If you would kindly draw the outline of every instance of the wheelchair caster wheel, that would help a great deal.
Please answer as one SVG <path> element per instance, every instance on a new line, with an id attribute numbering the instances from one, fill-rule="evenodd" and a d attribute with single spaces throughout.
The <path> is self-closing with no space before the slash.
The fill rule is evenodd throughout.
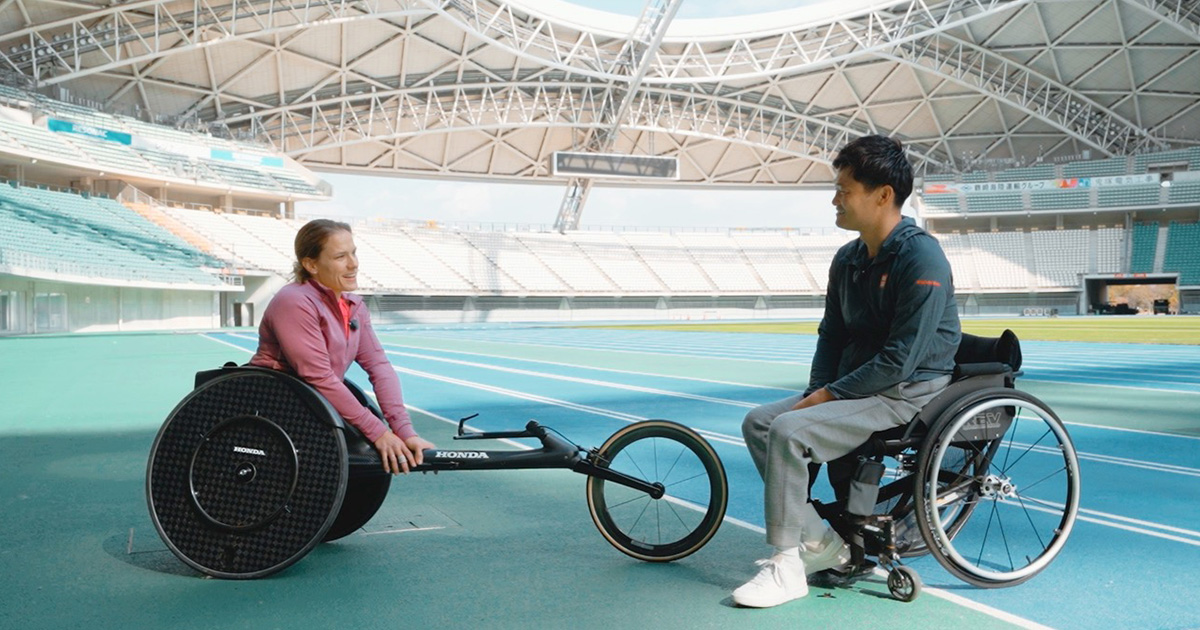
<path id="1" fill-rule="evenodd" d="M 887 575 L 887 585 L 890 593 L 895 599 L 905 602 L 910 602 L 914 600 L 920 595 L 923 585 L 917 572 L 912 568 L 905 566 L 895 566 Z"/>

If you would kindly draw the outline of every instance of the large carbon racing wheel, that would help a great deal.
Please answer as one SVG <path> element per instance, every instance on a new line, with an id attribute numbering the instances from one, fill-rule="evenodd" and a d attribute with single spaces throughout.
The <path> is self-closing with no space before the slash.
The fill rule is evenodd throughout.
<path id="1" fill-rule="evenodd" d="M 350 477 L 346 440 L 342 419 L 322 396 L 302 381 L 279 371 L 249 367 L 229 367 L 197 374 L 197 387 L 169 414 L 154 442 L 147 467 L 147 500 L 154 525 L 169 549 L 185 563 L 210 576 L 240 579 L 259 578 L 284 569 L 303 557 L 324 539 L 340 513 Z"/>

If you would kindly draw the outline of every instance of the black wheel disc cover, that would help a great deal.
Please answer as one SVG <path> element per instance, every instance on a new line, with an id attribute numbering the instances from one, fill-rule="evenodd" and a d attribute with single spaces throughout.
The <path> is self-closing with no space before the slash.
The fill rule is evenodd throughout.
<path id="1" fill-rule="evenodd" d="M 253 369 L 236 369 L 205 383 L 184 398 L 166 420 L 153 445 L 147 473 L 147 497 L 153 523 L 168 547 L 185 563 L 209 575 L 226 578 L 258 578 L 292 565 L 318 544 L 338 514 L 346 491 L 348 468 L 344 437 L 333 409 L 312 389 L 288 375 Z"/>

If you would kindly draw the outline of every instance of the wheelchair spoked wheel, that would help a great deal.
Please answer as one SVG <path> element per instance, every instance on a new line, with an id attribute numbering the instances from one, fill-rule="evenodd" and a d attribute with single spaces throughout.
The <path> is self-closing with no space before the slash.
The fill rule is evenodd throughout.
<path id="1" fill-rule="evenodd" d="M 587 479 L 587 496 L 590 513 L 599 531 L 617 549 L 630 556 L 644 561 L 665 562 L 685 557 L 703 547 L 716 532 L 724 518 L 728 497 L 728 484 L 723 467 L 716 453 L 706 441 L 691 429 L 669 421 L 653 420 L 627 426 L 614 434 L 592 454 L 595 464 L 653 483 L 662 483 L 667 493 L 660 499 L 654 499 L 644 492 L 592 476 Z"/>
<path id="2" fill-rule="evenodd" d="M 1046 405 L 1033 396 L 1012 389 L 994 388 L 971 394 L 936 420 L 922 447 L 916 478 L 915 505 L 917 520 L 929 551 L 948 572 L 977 587 L 992 588 L 1021 584 L 1047 567 L 1061 550 L 1072 529 L 1078 511 L 1080 487 L 1078 458 L 1064 424 Z"/>
<path id="3" fill-rule="evenodd" d="M 888 473 L 894 480 L 881 488 L 878 502 L 874 511 L 876 515 L 887 515 L 893 518 L 893 542 L 896 548 L 896 555 L 901 558 L 914 558 L 928 555 L 929 551 L 917 519 L 916 504 L 914 500 L 915 485 L 913 473 L 908 473 L 894 467 Z M 952 539 L 966 522 L 974 508 L 975 503 L 951 502 L 941 508 L 941 521 L 948 538 Z M 974 460 L 965 458 L 960 449 L 957 456 L 946 458 L 945 465 L 951 468 L 949 475 L 942 473 L 943 485 L 965 475 L 972 475 Z M 913 451 L 907 454 L 916 459 L 918 455 Z"/>
<path id="4" fill-rule="evenodd" d="M 938 510 L 940 527 L 947 539 L 952 541 L 966 523 L 979 503 L 967 500 L 965 495 L 959 495 L 965 482 L 978 476 L 978 468 L 982 463 L 982 458 L 974 457 L 972 449 L 951 443 L 940 461 L 939 473 L 937 477 L 940 486 L 939 495 L 942 499 Z M 913 489 L 906 497 L 911 501 L 894 515 L 897 524 L 896 529 L 897 547 L 901 548 L 901 543 L 907 543 L 900 550 L 899 557 L 909 558 L 927 555 L 931 552 L 925 541 L 924 530 L 919 521 L 917 504 L 913 498 L 917 483 L 911 483 Z"/>

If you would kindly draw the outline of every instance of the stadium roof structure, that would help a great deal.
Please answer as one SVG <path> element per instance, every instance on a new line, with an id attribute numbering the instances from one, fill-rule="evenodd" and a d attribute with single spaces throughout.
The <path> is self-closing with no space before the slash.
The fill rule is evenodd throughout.
<path id="1" fill-rule="evenodd" d="M 722 19 L 674 20 L 680 0 L 649 0 L 641 17 L 620 16 L 551 0 L 0 0 L 0 68 L 22 75 L 38 89 L 56 86 L 107 109 L 218 124 L 259 138 L 315 170 L 564 182 L 567 186 L 559 226 L 576 226 L 591 179 L 555 177 L 550 164 L 555 150 L 678 157 L 678 185 L 829 186 L 830 160 L 842 143 L 865 133 L 885 133 L 905 140 L 920 174 L 1028 165 L 1044 159 L 1114 156 L 1200 145 L 1200 3 L 1195 0 L 1002 0 L 826 1 L 780 12 Z"/>

